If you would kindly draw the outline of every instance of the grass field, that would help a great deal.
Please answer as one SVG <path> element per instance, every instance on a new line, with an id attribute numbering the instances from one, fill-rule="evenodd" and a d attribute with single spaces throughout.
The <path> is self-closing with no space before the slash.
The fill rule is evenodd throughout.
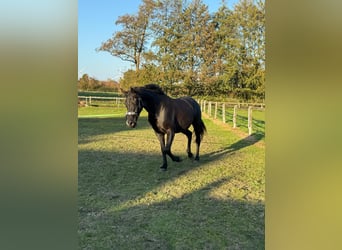
<path id="1" fill-rule="evenodd" d="M 252 133 L 257 137 L 260 139 L 264 139 L 265 133 L 265 109 L 261 110 L 259 109 L 253 108 L 252 113 Z M 247 108 L 238 108 L 237 110 L 236 121 L 236 125 L 238 129 L 246 133 L 248 133 L 248 112 Z M 227 106 L 225 112 L 225 122 L 231 126 L 233 126 L 233 115 L 234 109 L 235 108 Z M 221 105 L 219 105 L 217 115 L 217 120 L 223 121 L 222 120 L 222 110 Z M 213 104 L 212 109 L 214 110 L 214 106 Z M 214 112 L 213 110 L 212 113 L 212 117 Z"/>
<path id="2" fill-rule="evenodd" d="M 79 228 L 78 232 L 80 249 L 264 249 L 264 195 L 265 191 L 264 146 L 257 141 L 258 137 L 241 138 L 232 130 L 216 124 L 210 120 L 204 119 L 208 132 L 204 137 L 201 147 L 199 163 L 186 157 L 186 137 L 180 133 L 176 135 L 172 148 L 174 154 L 183 158 L 181 163 L 172 162 L 168 157 L 168 171 L 163 172 L 158 169 L 162 162 L 159 143 L 147 121 L 146 113 L 144 111 L 138 121 L 138 125 L 134 130 L 125 126 L 124 109 L 85 107 L 79 110 L 79 129 L 79 183 Z M 109 117 L 100 117 L 104 113 Z M 195 152 L 195 143 L 191 145 Z"/>
<path id="3" fill-rule="evenodd" d="M 265 111 L 257 110 L 253 110 L 252 113 L 252 126 L 253 132 L 254 134 L 262 139 L 264 139 L 265 131 Z M 236 116 L 236 123 L 238 128 L 246 133 L 248 133 L 248 110 L 246 109 L 239 109 Z M 231 112 L 227 112 L 226 118 L 226 122 L 232 125 L 233 117 L 233 110 L 228 110 Z"/>

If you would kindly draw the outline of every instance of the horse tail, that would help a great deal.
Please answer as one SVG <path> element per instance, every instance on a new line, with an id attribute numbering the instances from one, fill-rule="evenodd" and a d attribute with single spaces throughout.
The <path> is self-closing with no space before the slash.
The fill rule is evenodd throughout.
<path id="1" fill-rule="evenodd" d="M 198 132 L 200 136 L 200 137 L 202 141 L 203 136 L 206 131 L 206 127 L 202 119 L 200 117 L 200 121 L 198 125 L 199 125 L 198 128 Z"/>
<path id="2" fill-rule="evenodd" d="M 206 128 L 206 127 L 202 119 L 202 115 L 201 111 L 200 106 L 193 98 L 189 98 L 195 111 L 194 114 L 194 119 L 192 124 L 196 135 L 196 142 L 199 144 L 201 141 L 203 137 L 205 132 L 207 131 Z"/>
<path id="3" fill-rule="evenodd" d="M 194 125 L 195 125 L 194 128 L 196 135 L 197 136 L 199 136 L 199 140 L 201 141 L 203 137 L 207 130 L 206 131 L 206 127 L 202 119 L 201 110 L 200 111 L 200 107 L 197 103 L 198 111 L 197 109 L 198 114 L 197 112 L 197 117 L 196 121 L 197 120 Z"/>

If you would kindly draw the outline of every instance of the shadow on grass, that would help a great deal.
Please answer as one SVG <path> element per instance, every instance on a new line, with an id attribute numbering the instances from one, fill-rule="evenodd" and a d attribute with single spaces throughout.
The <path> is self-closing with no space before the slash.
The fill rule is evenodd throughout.
<path id="1" fill-rule="evenodd" d="M 246 137 L 228 146 L 216 151 L 204 154 L 201 157 L 202 162 L 205 163 L 212 161 L 215 161 L 221 158 L 230 154 L 232 154 L 246 147 L 252 146 L 253 145 L 258 142 L 264 138 L 264 134 L 253 133 L 253 134 Z"/>
<path id="2" fill-rule="evenodd" d="M 110 213 L 103 217 L 104 220 L 111 219 L 112 224 L 121 225 L 110 232 L 117 236 L 113 240 L 117 246 L 124 248 L 132 249 L 136 246 L 147 249 L 264 249 L 264 205 L 260 203 L 254 203 L 230 199 L 226 200 L 215 199 L 210 197 L 210 191 L 216 188 L 222 181 L 218 181 L 207 186 L 200 190 L 189 194 L 184 197 L 151 205 L 142 205 L 134 207 L 115 213 Z"/>
<path id="3" fill-rule="evenodd" d="M 191 191 L 182 190 L 199 182 L 199 180 L 190 178 L 204 173 L 193 171 L 197 169 L 192 166 L 175 168 L 166 172 L 161 172 L 156 167 L 160 162 L 160 155 L 154 154 L 147 154 L 84 150 L 79 150 L 79 190 L 79 245 L 81 249 L 216 249 L 264 249 L 264 203 L 243 199 L 232 199 L 228 195 L 223 198 L 215 195 L 215 191 L 219 189 L 225 190 L 225 185 L 234 186 L 234 175 L 228 176 L 217 173 L 207 184 L 201 184 Z M 241 141 L 235 145 L 235 150 L 244 147 Z M 173 195 L 173 188 L 179 188 L 181 194 Z M 176 183 L 181 177 L 186 183 L 182 184 Z"/>
<path id="4" fill-rule="evenodd" d="M 254 118 L 252 120 L 252 127 L 253 131 L 257 131 L 256 132 L 264 137 L 265 132 L 265 121 Z M 243 128 L 246 130 L 248 130 L 248 117 L 243 116 L 239 115 L 237 115 L 237 123 L 239 128 Z"/>
<path id="5" fill-rule="evenodd" d="M 112 151 L 85 149 L 80 149 L 78 155 L 79 228 L 78 232 L 80 249 L 264 249 L 264 204 L 256 200 L 245 198 L 230 198 L 230 191 L 227 187 L 234 188 L 242 192 L 248 192 L 239 186 L 240 182 L 234 178 L 234 171 L 223 174 L 213 163 L 223 157 L 256 143 L 260 138 L 254 136 L 245 138 L 217 151 L 202 155 L 199 163 L 185 158 L 180 164 L 169 161 L 169 171 L 163 172 L 159 170 L 162 158 L 160 153 L 135 152 L 126 147 Z M 94 136 L 111 134 L 131 129 L 126 126 L 124 117 L 120 118 L 85 118 L 79 119 L 79 144 L 93 141 Z M 139 121 L 137 129 L 144 129 L 150 127 L 146 118 L 142 117 Z M 217 190 L 223 190 L 225 195 L 216 195 Z"/>
<path id="6" fill-rule="evenodd" d="M 215 196 L 215 191 L 225 185 L 233 183 L 234 176 L 218 177 L 218 179 L 178 197 L 168 196 L 168 180 L 177 178 L 180 171 L 169 171 L 161 175 L 159 171 L 155 171 L 153 160 L 157 155 L 142 155 L 131 153 L 120 153 L 81 151 L 79 155 L 79 244 L 80 249 L 199 249 L 264 249 L 264 204 L 259 202 L 240 199 L 233 199 L 228 197 L 224 199 Z M 126 201 L 137 200 L 137 197 L 147 197 L 137 204 L 131 203 L 127 206 L 114 210 Z M 89 163 L 88 157 L 97 154 L 98 160 Z M 139 158 L 141 164 L 137 167 L 133 167 Z M 159 196 L 161 200 L 157 199 L 153 196 Z"/>
<path id="7" fill-rule="evenodd" d="M 94 136 L 110 134 L 128 130 L 132 130 L 134 129 L 128 127 L 126 124 L 126 117 L 111 117 L 101 118 L 97 117 L 95 118 L 78 118 L 78 124 L 79 130 L 78 132 L 79 144 L 87 143 L 92 141 Z M 147 120 L 147 117 L 140 117 L 138 121 L 138 126 L 133 130 L 144 129 L 150 126 Z"/>

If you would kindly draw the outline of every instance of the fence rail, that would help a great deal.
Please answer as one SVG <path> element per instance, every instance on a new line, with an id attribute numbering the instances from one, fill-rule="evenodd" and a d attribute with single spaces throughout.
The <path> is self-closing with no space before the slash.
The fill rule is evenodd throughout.
<path id="1" fill-rule="evenodd" d="M 264 119 L 264 115 L 259 112 L 264 113 L 265 107 L 265 103 L 244 103 L 222 102 L 217 102 L 205 100 L 196 100 L 200 105 L 202 112 L 207 114 L 210 117 L 214 119 L 221 119 L 223 123 L 231 122 L 234 129 L 235 128 L 240 127 L 248 131 L 249 136 L 254 132 L 259 132 L 264 134 L 265 123 Z M 125 98 L 123 97 L 113 97 L 91 96 L 78 96 L 79 104 L 81 106 L 106 106 L 123 107 Z M 253 115 L 253 111 L 255 111 L 256 115 Z"/>
<path id="2" fill-rule="evenodd" d="M 219 115 L 221 118 L 223 123 L 227 123 L 228 120 L 231 120 L 234 129 L 238 127 L 238 123 L 242 126 L 246 127 L 248 129 L 248 133 L 250 136 L 253 132 L 253 124 L 255 128 L 254 131 L 258 130 L 258 132 L 264 133 L 264 126 L 265 122 L 264 119 L 253 119 L 253 110 L 260 112 L 263 112 L 265 109 L 265 103 L 242 103 L 222 102 L 218 102 L 203 100 L 196 100 L 200 105 L 202 112 L 215 119 L 218 119 Z M 247 110 L 247 118 L 241 114 L 242 109 L 245 113 Z M 238 122 L 238 118 L 240 121 Z M 240 124 L 244 123 L 243 125 Z"/>
<path id="3" fill-rule="evenodd" d="M 112 106 L 114 105 L 119 106 L 123 104 L 125 99 L 124 97 L 110 97 L 92 96 L 78 96 L 79 103 L 83 101 L 85 106 Z"/>

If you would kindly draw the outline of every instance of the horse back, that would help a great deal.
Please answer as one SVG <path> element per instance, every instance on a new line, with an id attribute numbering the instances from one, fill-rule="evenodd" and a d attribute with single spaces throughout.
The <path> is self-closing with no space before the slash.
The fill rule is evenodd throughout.
<path id="1" fill-rule="evenodd" d="M 176 119 L 181 128 L 186 129 L 196 120 L 201 119 L 201 112 L 200 107 L 196 101 L 192 98 L 187 96 L 188 97 L 182 97 L 174 100 Z"/>
<path id="2" fill-rule="evenodd" d="M 175 100 L 180 104 L 179 106 L 181 109 L 182 111 L 184 108 L 184 112 L 186 109 L 186 112 L 190 113 L 194 116 L 201 114 L 200 107 L 196 101 L 191 97 L 189 96 L 185 96 L 187 97 L 182 97 Z"/>
<path id="3" fill-rule="evenodd" d="M 201 120 L 201 112 L 200 107 L 196 101 L 190 97 L 183 97 L 175 99 L 165 96 L 160 100 L 159 106 L 156 110 L 156 114 L 155 112 L 149 113 L 149 121 L 153 128 L 157 133 L 165 133 L 169 129 L 173 129 L 176 133 L 184 131 L 188 129 L 192 124 L 196 123 L 198 124 Z"/>

